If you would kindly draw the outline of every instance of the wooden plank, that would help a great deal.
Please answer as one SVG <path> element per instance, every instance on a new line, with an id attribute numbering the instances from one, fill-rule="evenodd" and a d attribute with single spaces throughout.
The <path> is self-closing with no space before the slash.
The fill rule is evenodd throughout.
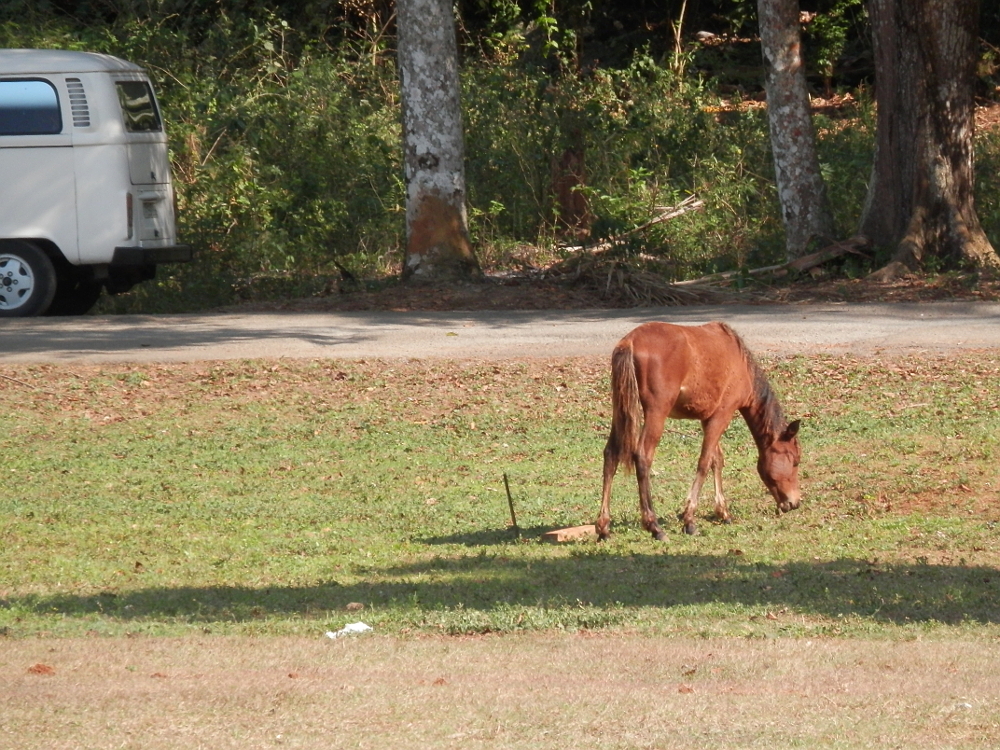
<path id="1" fill-rule="evenodd" d="M 597 538 L 595 525 L 591 524 L 581 526 L 571 527 L 549 531 L 542 535 L 542 540 L 551 543 L 561 543 L 573 541 L 585 540 L 596 541 Z"/>

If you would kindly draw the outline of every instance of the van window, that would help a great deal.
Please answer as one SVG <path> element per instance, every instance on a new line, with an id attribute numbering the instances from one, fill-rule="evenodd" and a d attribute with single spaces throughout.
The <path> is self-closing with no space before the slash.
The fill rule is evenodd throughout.
<path id="1" fill-rule="evenodd" d="M 0 135 L 43 135 L 57 134 L 62 131 L 62 119 L 56 90 L 48 81 L 33 79 L 24 79 L 14 80 L 0 80 Z"/>
<path id="2" fill-rule="evenodd" d="M 154 97 L 149 83 L 142 81 L 117 81 L 116 85 L 123 113 L 125 127 L 128 132 L 159 132 L 162 128 Z"/>

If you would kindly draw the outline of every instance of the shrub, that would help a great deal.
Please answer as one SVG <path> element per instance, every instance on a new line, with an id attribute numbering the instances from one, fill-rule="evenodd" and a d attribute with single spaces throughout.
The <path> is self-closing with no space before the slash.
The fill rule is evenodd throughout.
<path id="1" fill-rule="evenodd" d="M 405 189 L 399 142 L 400 118 L 394 57 L 381 34 L 370 34 L 356 47 L 345 32 L 327 46 L 254 3 L 251 11 L 232 17 L 221 10 L 205 18 L 119 16 L 116 21 L 71 23 L 40 12 L 24 17 L 0 11 L 0 45 L 88 49 L 117 55 L 144 65 L 155 78 L 171 141 L 171 155 L 179 198 L 181 235 L 199 251 L 195 264 L 161 267 L 158 280 L 101 303 L 103 311 L 183 311 L 227 304 L 242 298 L 294 296 L 319 292 L 338 274 L 337 263 L 363 278 L 386 278 L 398 272 L 403 245 Z M 466 52 L 463 76 L 470 227 L 484 266 L 491 269 L 519 262 L 528 247 L 535 263 L 560 258 L 553 191 L 553 165 L 568 148 L 585 154 L 586 180 L 582 188 L 593 215 L 591 240 L 617 236 L 649 221 L 659 210 L 696 193 L 706 209 L 630 235 L 616 250 L 629 262 L 645 264 L 671 280 L 780 261 L 784 251 L 764 110 L 737 99 L 721 102 L 712 83 L 698 77 L 692 66 L 667 65 L 640 51 L 623 68 L 581 67 L 572 60 L 551 60 L 531 49 L 524 34 L 494 35 L 481 53 Z M 861 103 L 853 126 L 820 117 L 820 154 L 840 232 L 849 235 L 859 214 L 871 158 L 871 105 Z M 988 209 L 983 220 L 996 237 L 998 220 Z M 995 172 L 997 148 L 984 155 Z M 992 189 L 987 179 L 980 182 L 983 195 Z"/>

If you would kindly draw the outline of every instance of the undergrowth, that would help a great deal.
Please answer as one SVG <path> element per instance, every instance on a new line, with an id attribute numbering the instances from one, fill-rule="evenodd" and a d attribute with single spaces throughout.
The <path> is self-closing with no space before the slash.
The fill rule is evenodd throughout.
<path id="1" fill-rule="evenodd" d="M 326 43 L 262 7 L 231 14 L 218 9 L 204 18 L 123 12 L 106 22 L 84 24 L 45 10 L 26 11 L 20 5 L 0 16 L 0 46 L 86 49 L 118 55 L 144 65 L 155 79 L 165 117 L 179 198 L 181 238 L 197 248 L 195 263 L 160 267 L 158 279 L 100 303 L 100 312 L 172 312 L 204 309 L 246 300 L 279 299 L 329 293 L 347 273 L 360 287 L 385 285 L 399 274 L 404 238 L 405 189 L 401 159 L 399 98 L 392 35 L 377 25 L 362 34 L 323 35 Z M 490 273 L 548 266 L 567 258 L 567 246 L 619 237 L 612 260 L 671 282 L 721 271 L 745 270 L 784 261 L 784 240 L 771 163 L 765 110 L 748 99 L 760 81 L 724 86 L 709 74 L 731 76 L 749 65 L 745 59 L 696 65 L 726 51 L 718 46 L 668 56 L 643 46 L 607 65 L 580 63 L 564 48 L 566 29 L 549 28 L 544 55 L 533 32 L 498 18 L 504 29 L 464 53 L 462 75 L 470 229 L 482 265 Z M 872 99 L 864 85 L 853 88 L 841 107 L 816 115 L 819 155 L 840 237 L 854 234 L 870 173 L 874 127 Z M 562 232 L 554 181 L 567 154 L 579 159 L 586 179 L 576 190 L 586 202 L 590 233 L 581 238 Z M 977 204 L 989 238 L 1000 245 L 996 172 L 1000 143 L 995 129 L 978 139 Z M 704 202 L 704 208 L 639 231 L 632 231 L 691 195 Z M 878 259 L 859 259 L 843 270 L 848 277 L 864 275 Z M 827 46 L 844 42 L 835 33 Z"/>

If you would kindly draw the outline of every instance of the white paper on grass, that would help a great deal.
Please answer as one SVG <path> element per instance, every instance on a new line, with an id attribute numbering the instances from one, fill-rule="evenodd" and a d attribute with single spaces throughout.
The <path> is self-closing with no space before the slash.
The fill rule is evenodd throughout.
<path id="1" fill-rule="evenodd" d="M 372 628 L 363 622 L 356 622 L 347 625 L 339 631 L 330 631 L 326 632 L 326 636 L 332 639 L 336 639 L 342 637 L 350 635 L 354 635 L 372 631 Z"/>

